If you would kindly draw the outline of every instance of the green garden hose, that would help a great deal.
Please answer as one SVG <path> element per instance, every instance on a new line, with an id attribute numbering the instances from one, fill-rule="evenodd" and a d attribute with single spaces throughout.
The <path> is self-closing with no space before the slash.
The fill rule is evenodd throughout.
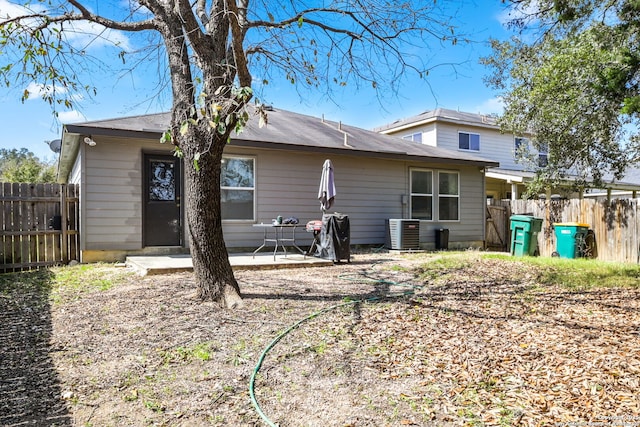
<path id="1" fill-rule="evenodd" d="M 345 302 L 328 307 L 315 312 L 293 324 L 274 338 L 261 354 L 251 376 L 249 386 L 249 392 L 252 404 L 265 423 L 271 427 L 279 427 L 274 422 L 270 420 L 262 410 L 255 395 L 255 380 L 269 351 L 284 337 L 304 323 L 332 310 L 342 307 L 359 303 L 377 301 L 386 298 L 402 297 L 414 295 L 416 290 L 422 288 L 419 286 L 407 284 L 381 279 L 374 279 L 365 274 L 363 279 L 362 273 L 357 273 L 357 277 L 353 277 L 355 274 L 346 274 L 338 276 L 340 279 L 355 282 L 359 282 L 372 283 L 391 286 L 404 286 L 412 288 L 400 294 L 388 295 L 384 295 Z"/>

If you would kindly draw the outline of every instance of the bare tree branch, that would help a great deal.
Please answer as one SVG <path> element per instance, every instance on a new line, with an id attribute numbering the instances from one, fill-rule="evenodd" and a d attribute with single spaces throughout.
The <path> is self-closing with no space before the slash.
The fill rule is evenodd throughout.
<path id="1" fill-rule="evenodd" d="M 157 28 L 154 19 L 136 22 L 125 22 L 112 20 L 92 13 L 87 9 L 77 0 L 68 0 L 70 4 L 71 4 L 79 10 L 80 14 L 78 15 L 68 15 L 68 20 L 86 20 L 97 23 L 111 29 L 126 31 L 137 31 L 152 30 Z"/>
<path id="2" fill-rule="evenodd" d="M 241 87 L 250 87 L 252 79 L 249 70 L 246 56 L 243 47 L 243 40 L 245 32 L 244 27 L 246 24 L 246 17 L 241 15 L 236 3 L 236 0 L 228 0 L 225 2 L 230 13 L 230 23 L 232 35 L 230 44 L 234 57 L 234 63 L 236 67 L 237 74 L 239 81 Z"/>

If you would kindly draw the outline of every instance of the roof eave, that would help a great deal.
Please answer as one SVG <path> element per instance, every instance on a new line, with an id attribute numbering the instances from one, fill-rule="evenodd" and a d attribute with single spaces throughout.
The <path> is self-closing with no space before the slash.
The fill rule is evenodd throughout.
<path id="1" fill-rule="evenodd" d="M 433 123 L 443 123 L 454 124 L 492 129 L 499 129 L 499 126 L 495 123 L 486 123 L 478 121 L 472 121 L 456 118 L 444 116 L 433 116 L 427 118 L 405 123 L 395 126 L 382 127 L 377 129 L 380 133 L 388 135 L 421 126 L 427 125 Z"/>
<path id="2" fill-rule="evenodd" d="M 89 136 L 96 135 L 114 137 L 130 137 L 134 135 L 139 138 L 148 139 L 159 139 L 164 130 L 156 129 L 146 129 L 140 130 L 124 129 L 106 128 L 77 125 L 65 125 L 66 132 L 85 135 Z"/>
<path id="3" fill-rule="evenodd" d="M 82 135 L 77 133 L 70 133 L 65 130 L 63 132 L 61 149 L 58 161 L 57 178 L 57 183 L 64 184 L 68 183 L 69 176 L 77 158 L 80 146 L 80 142 Z"/>

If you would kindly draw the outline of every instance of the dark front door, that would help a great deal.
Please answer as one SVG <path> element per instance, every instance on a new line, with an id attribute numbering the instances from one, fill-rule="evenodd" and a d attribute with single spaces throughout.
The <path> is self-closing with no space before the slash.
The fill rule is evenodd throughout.
<path id="1" fill-rule="evenodd" d="M 181 197 L 180 163 L 179 159 L 170 155 L 162 155 L 144 154 L 143 215 L 143 240 L 144 246 L 180 246 L 182 242 Z"/>

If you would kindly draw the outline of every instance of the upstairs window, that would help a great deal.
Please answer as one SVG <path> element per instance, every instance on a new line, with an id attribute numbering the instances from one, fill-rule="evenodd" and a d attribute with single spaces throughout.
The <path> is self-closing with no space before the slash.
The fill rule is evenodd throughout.
<path id="1" fill-rule="evenodd" d="M 517 159 L 519 153 L 525 153 L 528 151 L 529 147 L 529 139 L 527 138 L 520 137 L 516 137 L 514 141 L 514 151 Z"/>
<path id="2" fill-rule="evenodd" d="M 541 145 L 538 154 L 538 166 L 541 168 L 548 166 L 548 147 L 545 143 L 544 145 Z"/>
<path id="3" fill-rule="evenodd" d="M 422 134 L 420 131 L 419 133 L 415 133 L 408 135 L 402 137 L 402 139 L 415 142 L 418 143 L 422 143 Z"/>
<path id="4" fill-rule="evenodd" d="M 459 149 L 463 150 L 478 151 L 480 150 L 480 136 L 479 134 L 464 132 L 459 132 Z"/>
<path id="5" fill-rule="evenodd" d="M 515 137 L 514 142 L 514 159 L 516 163 L 527 163 L 526 159 L 528 159 L 530 155 L 530 146 L 528 138 L 520 137 Z"/>
<path id="6" fill-rule="evenodd" d="M 530 163 L 535 164 L 537 163 L 537 167 L 543 168 L 548 165 L 548 146 L 545 144 L 541 144 L 536 155 L 535 152 L 531 153 L 530 143 L 529 139 L 521 137 L 516 137 L 514 141 L 514 154 L 516 160 L 520 160 L 524 158 L 529 159 Z"/>

